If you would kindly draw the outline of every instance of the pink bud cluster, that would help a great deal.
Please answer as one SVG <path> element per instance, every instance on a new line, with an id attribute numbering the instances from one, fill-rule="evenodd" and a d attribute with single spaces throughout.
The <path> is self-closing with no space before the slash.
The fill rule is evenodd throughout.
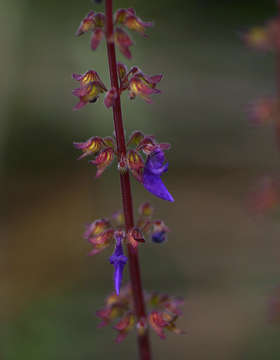
<path id="1" fill-rule="evenodd" d="M 143 22 L 140 18 L 136 16 L 135 10 L 131 8 L 126 9 L 121 9 L 117 10 L 114 16 L 114 20 L 115 28 L 113 37 L 109 40 L 114 42 L 118 47 L 124 56 L 129 59 L 131 58 L 131 53 L 130 48 L 134 43 L 125 29 L 133 30 L 139 33 L 144 36 L 146 36 L 145 32 L 147 28 L 153 26 L 152 22 Z M 90 11 L 86 17 L 82 21 L 76 33 L 77 36 L 83 35 L 83 34 L 88 32 L 92 32 L 91 42 L 91 46 L 92 50 L 96 50 L 105 35 L 105 17 L 103 13 L 95 13 L 94 11 Z"/>
<path id="2" fill-rule="evenodd" d="M 176 327 L 176 321 L 181 314 L 182 314 L 180 308 L 183 304 L 183 300 L 180 298 L 170 296 L 166 294 L 162 294 L 154 292 L 150 293 L 146 292 L 145 297 L 146 303 L 150 309 L 147 319 L 139 319 L 138 321 L 133 309 L 132 292 L 130 285 L 123 287 L 118 297 L 115 293 L 110 294 L 105 301 L 105 304 L 103 308 L 97 311 L 97 315 L 101 320 L 99 327 L 105 326 L 115 321 L 114 329 L 117 330 L 118 334 L 115 340 L 118 343 L 124 340 L 131 330 L 135 329 L 141 337 L 146 331 L 148 326 L 150 326 L 162 340 L 166 338 L 165 330 L 172 332 L 176 334 L 184 334 L 184 331 Z"/>
<path id="3" fill-rule="evenodd" d="M 149 239 L 153 240 L 154 235 L 160 232 L 167 234 L 169 230 L 162 220 L 154 219 L 152 218 L 154 210 L 150 203 L 146 202 L 139 206 L 138 213 L 139 217 L 134 227 L 126 234 L 125 229 L 124 216 L 122 211 L 118 211 L 113 214 L 110 219 L 108 218 L 97 219 L 86 226 L 86 230 L 83 237 L 93 246 L 93 248 L 88 255 L 95 255 L 104 250 L 108 247 L 114 245 L 114 236 L 116 232 L 123 231 L 125 235 L 124 243 L 130 243 L 134 249 L 140 244 Z"/>
<path id="4" fill-rule="evenodd" d="M 127 142 L 128 150 L 126 156 L 121 156 L 118 161 L 118 169 L 122 172 L 130 171 L 133 176 L 140 182 L 142 182 L 143 171 L 145 164 L 141 154 L 146 157 L 150 155 L 157 147 L 163 151 L 170 149 L 170 144 L 166 143 L 158 143 L 153 135 L 144 135 L 141 131 L 134 131 L 129 138 Z M 89 163 L 97 166 L 97 170 L 96 177 L 100 177 L 107 167 L 113 162 L 114 158 L 118 155 L 115 136 L 102 138 L 97 136 L 94 136 L 84 142 L 74 142 L 75 148 L 82 151 L 82 155 L 78 159 L 82 159 L 85 157 L 94 155 L 96 159 L 88 161 Z"/>

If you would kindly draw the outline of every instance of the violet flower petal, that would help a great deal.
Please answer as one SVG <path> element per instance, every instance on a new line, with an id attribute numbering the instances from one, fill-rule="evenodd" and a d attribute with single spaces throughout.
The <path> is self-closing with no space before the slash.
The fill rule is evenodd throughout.
<path id="1" fill-rule="evenodd" d="M 115 269 L 114 274 L 114 283 L 117 296 L 118 294 L 119 296 L 123 273 L 124 267 L 128 260 L 126 256 L 124 255 L 122 245 L 122 236 L 117 236 L 115 235 L 116 242 L 116 246 L 114 252 L 110 258 L 110 263 L 114 265 Z"/>
<path id="2" fill-rule="evenodd" d="M 145 164 L 143 174 L 143 184 L 146 189 L 147 190 L 156 196 L 162 199 L 167 201 L 174 202 L 173 198 L 162 181 L 160 177 L 162 173 L 166 172 L 168 169 L 168 163 L 164 163 L 165 159 L 164 154 L 162 150 L 158 148 L 151 153 L 148 157 Z"/>
<path id="3" fill-rule="evenodd" d="M 156 232 L 152 234 L 152 241 L 155 243 L 162 243 L 166 241 L 166 231 L 158 231 L 160 232 Z"/>

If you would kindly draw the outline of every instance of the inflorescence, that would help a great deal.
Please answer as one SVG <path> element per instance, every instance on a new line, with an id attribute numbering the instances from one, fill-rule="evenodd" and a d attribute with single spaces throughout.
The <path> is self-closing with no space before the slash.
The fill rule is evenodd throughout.
<path id="1" fill-rule="evenodd" d="M 161 338 L 165 338 L 164 329 L 180 334 L 183 332 L 175 327 L 175 321 L 181 313 L 178 307 L 183 304 L 181 299 L 155 293 L 145 293 L 145 302 L 151 309 L 146 317 L 138 318 L 133 305 L 133 288 L 128 285 L 122 287 L 123 272 L 128 259 L 124 250 L 126 245 L 134 249 L 149 240 L 158 244 L 164 243 L 167 238 L 168 228 L 163 221 L 153 219 L 154 210 L 149 202 L 145 202 L 139 208 L 138 213 L 139 217 L 134 227 L 128 229 L 123 211 L 118 211 L 109 218 L 104 218 L 96 220 L 87 225 L 84 237 L 93 247 L 88 255 L 96 255 L 108 247 L 115 247 L 109 261 L 114 267 L 114 283 L 115 291 L 105 300 L 105 307 L 96 313 L 102 320 L 101 326 L 106 325 L 115 319 L 119 319 L 114 328 L 119 331 L 117 342 L 123 340 L 129 331 L 135 327 L 140 335 L 145 333 L 149 324 Z M 100 177 L 108 166 L 117 158 L 117 168 L 120 174 L 130 174 L 150 192 L 157 197 L 170 202 L 175 201 L 162 181 L 161 176 L 168 171 L 168 164 L 165 159 L 165 151 L 170 150 L 170 144 L 158 142 L 153 135 L 147 135 L 137 130 L 132 133 L 125 144 L 125 151 L 119 152 L 117 135 L 104 137 L 94 136 L 83 142 L 74 142 L 74 147 L 82 152 L 78 160 L 88 157 L 92 157 L 89 163 L 97 167 L 96 178 Z M 73 73 L 73 79 L 79 83 L 79 87 L 73 90 L 73 95 L 79 98 L 79 102 L 75 105 L 74 110 L 78 110 L 91 103 L 95 103 L 103 93 L 106 108 L 114 107 L 120 96 L 127 92 L 130 99 L 134 99 L 138 96 L 148 103 L 151 103 L 151 96 L 161 92 L 157 87 L 162 78 L 161 74 L 151 76 L 146 74 L 137 66 L 133 66 L 128 70 L 125 64 L 118 62 L 116 70 L 118 81 L 118 88 L 106 86 L 95 70 L 89 70 L 82 74 Z M 129 8 L 116 10 L 114 17 L 113 33 L 109 38 L 106 29 L 106 17 L 103 13 L 91 11 L 82 21 L 76 33 L 77 37 L 86 33 L 91 33 L 91 49 L 95 51 L 104 37 L 109 45 L 113 43 L 128 60 L 132 57 L 130 48 L 134 43 L 126 30 L 133 30 L 146 37 L 146 30 L 154 24 L 143 21 L 136 15 L 135 9 Z M 134 283 L 132 278 L 129 283 Z"/>

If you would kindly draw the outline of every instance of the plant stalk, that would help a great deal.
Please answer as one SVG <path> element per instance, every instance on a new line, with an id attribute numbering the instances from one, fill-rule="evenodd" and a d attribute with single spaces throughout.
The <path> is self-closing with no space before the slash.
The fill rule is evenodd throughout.
<path id="1" fill-rule="evenodd" d="M 115 49 L 115 45 L 113 39 L 114 34 L 113 15 L 113 7 L 112 0 L 106 0 L 105 5 L 106 29 L 106 34 L 107 50 L 110 74 L 111 84 L 117 91 L 117 97 L 113 105 L 113 113 L 115 132 L 117 144 L 118 159 L 126 155 L 126 147 L 122 115 L 120 97 L 117 68 Z M 130 281 L 132 288 L 134 307 L 137 318 L 137 320 L 146 319 L 146 313 L 141 278 L 138 253 L 137 249 L 128 244 L 127 246 L 129 263 Z M 120 177 L 122 200 L 126 231 L 127 232 L 132 229 L 134 225 L 133 212 L 132 198 L 129 172 L 127 171 L 124 173 L 120 173 Z M 141 360 L 151 360 L 151 351 L 148 330 L 142 335 L 138 335 L 138 339 L 139 355 Z"/>
<path id="2" fill-rule="evenodd" d="M 278 41 L 277 40 L 276 59 L 276 80 L 277 96 L 276 94 L 277 100 L 277 116 L 276 120 L 275 125 L 276 143 L 279 151 L 280 151 L 280 50 Z M 279 28 L 279 34 L 276 35 L 280 38 L 280 0 L 277 0 L 277 7 L 278 11 L 277 20 Z"/>

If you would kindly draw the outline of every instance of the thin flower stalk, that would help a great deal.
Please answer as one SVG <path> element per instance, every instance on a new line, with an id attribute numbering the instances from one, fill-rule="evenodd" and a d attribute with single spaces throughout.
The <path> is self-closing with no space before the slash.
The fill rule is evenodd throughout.
<path id="1" fill-rule="evenodd" d="M 118 157 L 120 160 L 122 156 L 126 157 L 126 148 L 124 130 L 122 118 L 121 104 L 119 90 L 115 45 L 112 41 L 113 33 L 113 7 L 112 0 L 106 0 L 105 6 L 107 51 L 108 57 L 110 76 L 111 82 L 111 86 L 117 90 L 117 95 L 113 107 L 113 114 L 118 153 Z M 127 244 L 128 251 L 129 267 L 134 303 L 134 307 L 138 320 L 146 317 L 146 313 L 142 285 L 138 253 L 138 249 L 133 247 L 131 244 Z M 123 210 L 124 214 L 126 231 L 128 232 L 134 227 L 133 210 L 130 180 L 129 172 L 120 173 L 121 192 L 122 196 Z M 148 331 L 145 331 L 144 334 L 138 335 L 138 341 L 140 360 L 151 360 L 151 351 Z"/>

